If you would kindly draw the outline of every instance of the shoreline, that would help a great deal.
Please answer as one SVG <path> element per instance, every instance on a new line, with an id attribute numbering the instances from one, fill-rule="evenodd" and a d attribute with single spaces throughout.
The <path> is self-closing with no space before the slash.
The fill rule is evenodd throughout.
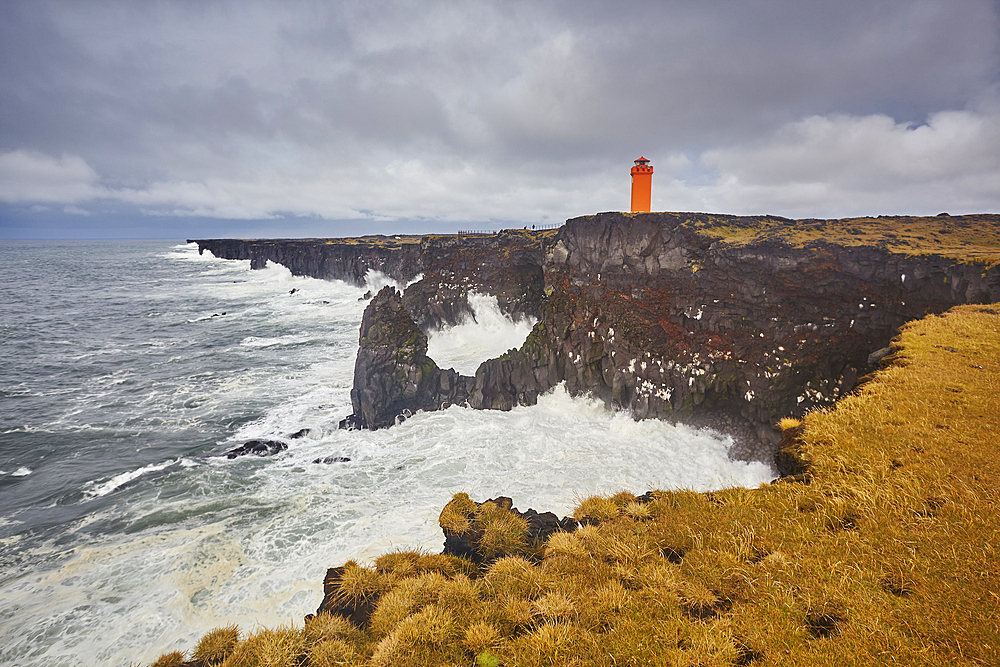
<path id="1" fill-rule="evenodd" d="M 640 498 L 628 492 L 583 499 L 572 516 L 580 527 L 532 535 L 537 518 L 510 512 L 510 499 L 476 502 L 460 493 L 440 512 L 442 531 L 482 550 L 471 558 L 392 551 L 366 566 L 351 562 L 329 571 L 324 588 L 327 608 L 306 620 L 304 628 L 282 627 L 241 637 L 233 627 L 223 652 L 231 665 L 265 657 L 275 664 L 417 665 L 426 663 L 541 665 L 573 656 L 587 664 L 610 665 L 625 660 L 710 660 L 714 665 L 829 664 L 852 660 L 872 664 L 952 664 L 961 655 L 987 664 L 1000 656 L 993 639 L 999 604 L 983 593 L 999 581 L 1000 554 L 989 547 L 1000 526 L 994 513 L 1000 470 L 989 435 L 1000 429 L 1000 365 L 1000 304 L 964 306 L 908 324 L 894 345 L 895 357 L 856 392 L 832 408 L 782 422 L 785 443 L 805 472 L 753 489 L 729 489 L 707 493 L 653 491 Z M 204 664 L 209 633 L 188 660 L 182 653 L 163 655 L 155 666 Z M 925 401 L 934 400 L 942 409 L 928 413 Z"/>

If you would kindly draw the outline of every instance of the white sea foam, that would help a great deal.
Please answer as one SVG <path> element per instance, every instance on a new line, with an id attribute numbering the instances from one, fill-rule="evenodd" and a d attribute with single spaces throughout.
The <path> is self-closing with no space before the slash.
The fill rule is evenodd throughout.
<path id="1" fill-rule="evenodd" d="M 402 283 L 379 271 L 374 269 L 369 269 L 365 275 L 365 290 L 373 296 L 386 286 L 390 286 L 402 293 L 407 286 L 423 278 L 423 274 L 419 274 L 409 281 Z"/>
<path id="2" fill-rule="evenodd" d="M 520 347 L 536 322 L 533 318 L 524 318 L 516 322 L 501 312 L 495 296 L 470 292 L 467 297 L 474 314 L 455 326 L 430 332 L 428 339 L 428 355 L 442 368 L 453 368 L 465 375 L 474 375 L 479 365 L 484 361 L 501 355 L 510 349 Z"/>
<path id="3" fill-rule="evenodd" d="M 24 477 L 32 474 L 33 470 L 24 466 L 19 467 L 13 472 L 11 474 L 12 477 Z"/>
<path id="4" fill-rule="evenodd" d="M 278 337 L 261 337 L 251 336 L 244 339 L 240 342 L 241 346 L 262 348 L 263 347 L 279 346 L 298 345 L 313 340 L 313 337 L 308 335 L 286 335 Z"/>
<path id="5" fill-rule="evenodd" d="M 218 260 L 210 250 L 206 249 L 199 255 L 197 243 L 191 243 L 172 246 L 171 251 L 158 255 L 162 258 L 170 260 L 175 260 L 191 262 L 204 262 L 206 263 L 220 261 L 239 261 L 249 267 L 249 260 Z"/>
<path id="6" fill-rule="evenodd" d="M 579 498 L 595 493 L 681 487 L 702 490 L 734 485 L 755 486 L 772 477 L 766 465 L 729 461 L 727 439 L 717 434 L 607 411 L 599 401 L 570 397 L 562 387 L 540 398 L 538 405 L 501 412 L 458 408 L 419 414 L 394 428 L 372 431 L 338 431 L 336 422 L 348 414 L 359 323 L 366 303 L 358 297 L 385 279 L 372 275 L 365 288 L 295 276 L 280 265 L 250 272 L 247 263 L 221 261 L 186 244 L 168 254 L 198 281 L 168 283 L 142 296 L 141 304 L 155 301 L 157 336 L 139 336 L 134 348 L 123 347 L 123 369 L 110 364 L 68 395 L 52 400 L 60 412 L 31 420 L 33 427 L 49 422 L 57 438 L 76 433 L 106 448 L 106 474 L 87 474 L 85 515 L 64 525 L 43 544 L 15 532 L 8 543 L 28 552 L 23 565 L 5 567 L 0 579 L 0 662 L 23 665 L 148 663 L 167 650 L 189 651 L 210 628 L 235 621 L 244 632 L 297 620 L 320 604 L 324 571 L 349 559 L 370 559 L 394 548 L 442 549 L 437 514 L 454 492 L 466 491 L 478 500 L 508 494 L 519 508 L 569 513 Z M 479 362 L 521 344 L 531 325 L 504 319 L 489 297 L 472 297 L 477 319 L 432 335 L 432 358 L 472 373 Z M 276 457 L 213 457 L 254 437 L 287 441 L 289 449 Z M 164 440 L 187 438 L 184 447 L 129 462 L 145 436 L 113 438 L 139 432 L 156 433 Z M 226 310 L 227 316 L 188 325 L 184 320 Z M 146 343 L 157 340 L 178 343 L 170 351 Z M 327 457 L 349 457 L 349 462 L 316 464 Z M 288 437 L 303 428 L 311 429 L 303 438 Z M 22 483 L 40 484 L 41 473 Z"/>
<path id="7" fill-rule="evenodd" d="M 105 482 L 100 484 L 95 481 L 89 482 L 85 488 L 84 493 L 87 497 L 94 498 L 104 496 L 118 489 L 132 481 L 146 474 L 164 469 L 177 464 L 180 460 L 173 460 L 155 464 L 150 464 L 134 470 L 118 474 Z"/>
<path id="8" fill-rule="evenodd" d="M 123 645 L 133 631 L 159 637 L 142 659 L 149 661 L 165 650 L 190 647 L 202 633 L 222 622 L 236 622 L 246 628 L 287 622 L 315 609 L 321 597 L 321 579 L 326 568 L 352 559 L 369 559 L 394 548 L 414 548 L 439 552 L 443 538 L 435 519 L 453 492 L 464 491 L 479 499 L 510 495 L 518 507 L 568 513 L 580 497 L 629 489 L 638 493 L 651 488 L 688 488 L 703 490 L 735 485 L 756 486 L 772 477 L 765 465 L 730 461 L 726 455 L 729 440 L 714 433 L 653 421 L 635 422 L 628 414 L 607 412 L 599 401 L 570 397 L 559 387 L 532 407 L 519 407 L 509 412 L 477 411 L 453 407 L 445 411 L 419 414 L 397 427 L 373 432 L 327 430 L 290 442 L 288 451 L 274 458 L 243 457 L 219 466 L 200 466 L 189 470 L 200 477 L 196 485 L 207 490 L 238 484 L 240 499 L 214 498 L 234 508 L 199 528 L 178 528 L 78 562 L 69 572 L 52 580 L 52 585 L 70 574 L 96 591 L 108 576 L 121 577 L 155 568 L 162 576 L 149 582 L 135 576 L 128 599 L 132 612 L 158 609 L 152 620 L 118 630 Z M 138 514 L 170 515 L 212 500 L 186 497 L 136 508 Z M 263 434 L 283 417 L 275 416 L 242 430 Z M 328 456 L 350 457 L 347 463 L 315 464 L 311 461 Z"/>

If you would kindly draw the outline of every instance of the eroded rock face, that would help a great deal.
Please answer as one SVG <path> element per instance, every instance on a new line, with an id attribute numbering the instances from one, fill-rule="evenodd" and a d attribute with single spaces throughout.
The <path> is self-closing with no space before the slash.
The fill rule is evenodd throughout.
<path id="1" fill-rule="evenodd" d="M 454 403 L 466 402 L 473 380 L 451 369 L 441 370 L 427 354 L 427 337 L 417 326 L 403 306 L 401 296 L 394 288 L 387 286 L 376 295 L 366 309 L 362 321 L 359 341 L 360 345 L 355 367 L 354 385 L 351 392 L 353 414 L 348 423 L 362 428 L 377 429 L 396 424 L 397 418 L 423 410 L 436 410 Z"/>
<path id="2" fill-rule="evenodd" d="M 220 258 L 250 261 L 252 269 L 263 269 L 268 261 L 286 266 L 293 274 L 325 279 L 337 279 L 362 286 L 370 270 L 378 271 L 401 283 L 419 279 L 406 290 L 403 302 L 422 330 L 459 323 L 471 310 L 468 301 L 469 291 L 495 296 L 502 311 L 513 317 L 538 317 L 544 297 L 542 268 L 545 250 L 554 233 L 506 230 L 489 236 L 460 236 L 448 235 L 402 238 L 373 236 L 350 239 L 215 239 L 188 241 Z"/>
<path id="3" fill-rule="evenodd" d="M 629 409 L 636 418 L 656 417 L 735 430 L 757 445 L 743 453 L 760 459 L 781 440 L 773 425 L 782 416 L 800 416 L 809 408 L 826 406 L 855 388 L 859 377 L 870 372 L 869 356 L 885 347 L 903 323 L 961 303 L 1000 300 L 1000 271 L 938 257 L 901 255 L 879 247 L 844 246 L 821 242 L 795 248 L 777 239 L 748 246 L 727 245 L 697 231 L 698 214 L 602 214 L 567 221 L 544 265 L 547 298 L 540 321 L 521 349 L 482 365 L 469 405 L 488 408 L 534 403 L 540 393 L 565 380 L 569 393 L 592 393 L 614 406 Z M 731 216 L 734 228 L 755 220 Z"/>
<path id="4" fill-rule="evenodd" d="M 480 237 L 456 237 L 452 236 L 426 237 L 421 243 L 423 267 L 421 280 L 407 287 L 403 299 L 404 304 L 422 330 L 457 324 L 471 311 L 468 300 L 470 291 L 495 296 L 501 311 L 514 318 L 539 317 L 544 299 L 543 263 L 545 250 L 552 236 L 517 230 L 506 230 L 495 235 Z"/>

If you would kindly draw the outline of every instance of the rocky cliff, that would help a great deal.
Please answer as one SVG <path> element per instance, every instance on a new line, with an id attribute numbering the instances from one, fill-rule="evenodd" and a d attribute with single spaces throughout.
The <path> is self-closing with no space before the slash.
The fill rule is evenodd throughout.
<path id="1" fill-rule="evenodd" d="M 564 381 L 570 393 L 591 393 L 639 418 L 653 417 L 719 427 L 739 435 L 747 456 L 760 456 L 777 443 L 776 420 L 829 404 L 856 386 L 903 323 L 963 303 L 1000 301 L 1000 215 L 795 221 L 781 218 L 674 213 L 606 213 L 569 220 L 556 234 L 510 231 L 486 238 L 425 237 L 418 242 L 391 244 L 313 241 L 252 242 L 198 241 L 218 256 L 277 260 L 298 273 L 358 281 L 370 267 L 404 281 L 422 272 L 424 278 L 408 287 L 400 300 L 407 313 L 372 304 L 362 329 L 362 357 L 366 327 L 376 326 L 379 308 L 391 318 L 382 325 L 384 350 L 409 346 L 415 330 L 454 322 L 469 309 L 465 296 L 472 290 L 496 295 L 505 312 L 540 319 L 522 348 L 481 364 L 474 379 L 455 376 L 471 407 L 501 409 L 535 402 L 539 394 Z M 385 386 L 368 400 L 399 410 L 432 409 L 443 402 L 463 402 L 450 383 L 445 397 L 440 380 L 424 385 L 431 394 L 407 393 Z M 363 418 L 358 422 L 373 427 L 393 420 Z M 397 381 L 410 387 L 414 379 L 403 373 Z M 405 394 L 411 397 L 401 402 L 388 397 Z"/>
<path id="2" fill-rule="evenodd" d="M 544 265 L 547 299 L 541 320 L 521 349 L 485 363 L 478 372 L 472 407 L 498 407 L 535 402 L 537 395 L 564 380 L 571 393 L 592 392 L 614 406 L 628 408 L 636 416 L 711 423 L 733 431 L 751 427 L 751 438 L 772 446 L 779 438 L 773 426 L 778 418 L 829 404 L 855 387 L 859 378 L 872 370 L 869 357 L 887 345 L 902 323 L 961 303 L 1000 301 L 1000 266 L 988 261 L 900 251 L 886 244 L 854 245 L 823 240 L 821 226 L 813 239 L 795 244 L 793 231 L 803 225 L 793 220 L 688 214 L 606 214 L 567 221 Z M 759 228 L 776 230 L 747 242 L 739 240 Z M 997 239 L 998 216 L 986 216 Z"/>
<path id="3" fill-rule="evenodd" d="M 393 287 L 385 286 L 373 299 L 366 309 L 362 320 L 354 384 L 351 394 L 353 414 L 342 423 L 342 427 L 378 429 L 388 426 L 418 410 L 436 410 L 467 400 L 471 378 L 461 376 L 453 369 L 441 370 L 427 354 L 427 337 L 417 326 L 404 308 L 400 294 Z"/>
<path id="4" fill-rule="evenodd" d="M 409 282 L 423 269 L 419 237 L 398 237 L 370 236 L 353 239 L 270 239 L 256 240 L 227 239 L 188 240 L 188 243 L 198 243 L 199 255 L 208 249 L 215 257 L 236 260 L 250 260 L 251 269 L 263 269 L 269 261 L 287 267 L 293 274 L 329 280 L 338 279 L 357 285 L 364 285 L 367 273 L 371 270 L 378 271 L 400 282 Z"/>

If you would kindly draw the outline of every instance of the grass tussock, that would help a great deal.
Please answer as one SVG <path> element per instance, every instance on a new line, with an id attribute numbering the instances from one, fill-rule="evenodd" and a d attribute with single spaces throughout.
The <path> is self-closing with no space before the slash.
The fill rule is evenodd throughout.
<path id="1" fill-rule="evenodd" d="M 151 667 L 183 667 L 185 664 L 184 654 L 178 650 L 161 655 L 155 662 L 152 663 Z"/>
<path id="2" fill-rule="evenodd" d="M 527 546 L 527 532 L 528 526 L 525 519 L 491 502 L 485 502 L 479 508 L 477 518 L 483 528 L 483 534 L 479 541 L 479 547 L 486 560 L 490 561 L 502 554 L 515 553 L 524 550 Z"/>
<path id="3" fill-rule="evenodd" d="M 793 417 L 785 417 L 780 419 L 777 425 L 783 431 L 798 427 L 802 424 L 801 420 Z"/>
<path id="4" fill-rule="evenodd" d="M 468 530 L 477 513 L 477 505 L 465 492 L 455 493 L 452 499 L 445 506 L 439 516 L 439 523 L 446 535 L 463 533 Z"/>
<path id="5" fill-rule="evenodd" d="M 578 521 L 585 524 L 600 523 L 613 520 L 622 513 L 622 506 L 617 503 L 611 498 L 606 498 L 598 496 L 594 496 L 583 500 L 574 512 L 574 518 Z"/>
<path id="6" fill-rule="evenodd" d="M 391 577 L 383 576 L 377 569 L 363 566 L 352 560 L 345 564 L 343 573 L 340 580 L 338 596 L 342 599 L 350 601 L 375 597 L 385 590 L 391 583 Z"/>
<path id="7" fill-rule="evenodd" d="M 273 629 L 263 629 L 248 637 L 245 641 L 238 643 L 232 653 L 221 663 L 222 667 L 282 667 L 295 664 L 307 654 L 305 641 L 302 631 L 289 626 Z"/>
<path id="8" fill-rule="evenodd" d="M 197 644 L 193 654 L 193 660 L 202 665 L 209 667 L 220 664 L 234 651 L 239 640 L 239 632 L 236 625 L 229 625 L 211 630 Z"/>
<path id="9" fill-rule="evenodd" d="M 359 628 L 336 615 L 311 618 L 303 629 L 264 630 L 238 642 L 235 628 L 213 631 L 197 646 L 206 664 L 243 665 L 719 665 L 1000 665 L 1000 522 L 1000 307 L 963 306 L 904 327 L 896 344 L 896 362 L 831 409 L 810 413 L 799 423 L 782 423 L 809 464 L 809 483 L 775 483 L 756 489 L 658 492 L 639 498 L 629 493 L 582 499 L 574 515 L 585 523 L 573 533 L 553 533 L 537 556 L 506 555 L 479 566 L 457 558 L 398 551 L 381 557 L 370 567 L 350 563 L 343 576 L 343 595 L 378 600 L 368 628 Z M 462 529 L 464 521 L 496 520 L 494 543 L 514 539 L 501 512 L 457 496 L 440 517 L 445 530 Z M 175 664 L 178 656 L 168 653 L 157 665 Z"/>

